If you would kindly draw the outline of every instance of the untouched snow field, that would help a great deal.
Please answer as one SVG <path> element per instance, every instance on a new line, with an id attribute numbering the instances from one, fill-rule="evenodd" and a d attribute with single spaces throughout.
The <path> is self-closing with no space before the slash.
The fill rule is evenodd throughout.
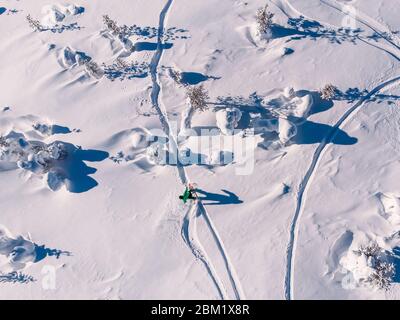
<path id="1" fill-rule="evenodd" d="M 400 299 L 400 188 L 398 182 L 400 174 L 400 22 L 398 18 L 400 3 L 396 0 L 127 0 L 105 1 L 2 0 L 0 6 L 0 299 Z M 376 261 L 391 262 L 395 268 L 389 290 L 373 288 L 366 283 L 373 261 L 357 251 L 373 241 L 382 248 Z M 202 85 L 208 92 L 208 110 L 189 115 L 186 87 Z M 274 15 L 271 39 L 264 39 L 257 34 L 255 14 L 265 3 Z M 172 147 L 167 160 L 188 153 L 202 159 L 202 163 L 162 161 L 161 155 L 167 144 Z M 196 182 L 199 201 L 184 203 L 178 199 L 189 182 Z M 103 14 L 125 27 L 123 38 L 105 26 Z M 318 91 L 330 83 L 338 89 L 332 99 L 323 99 Z M 26 20 L 28 15 L 42 27 L 35 31 Z M 176 134 L 179 128 L 193 129 L 188 137 Z M 215 139 L 224 143 L 199 148 Z"/>

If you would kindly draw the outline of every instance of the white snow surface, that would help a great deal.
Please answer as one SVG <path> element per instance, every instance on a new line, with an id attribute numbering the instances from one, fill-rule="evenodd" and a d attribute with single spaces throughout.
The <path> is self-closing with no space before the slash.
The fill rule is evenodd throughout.
<path id="1" fill-rule="evenodd" d="M 399 0 L 268 0 L 275 22 L 271 39 L 264 41 L 255 36 L 255 12 L 267 2 L 263 0 L 125 0 L 105 1 L 6 0 L 0 6 L 0 28 L 2 36 L 0 47 L 0 137 L 22 137 L 31 144 L 53 147 L 43 155 L 31 148 L 18 167 L 21 149 L 0 159 L 0 299 L 400 299 L 400 264 L 395 256 L 392 261 L 399 266 L 389 291 L 373 290 L 364 286 L 348 287 L 342 283 L 350 268 L 360 278 L 363 270 L 355 268 L 352 250 L 369 241 L 376 241 L 386 250 L 396 252 L 399 243 L 400 211 L 399 167 L 400 147 L 400 43 Z M 238 110 L 241 116 L 232 122 L 241 133 L 232 138 L 245 142 L 247 152 L 254 152 L 254 167 L 250 174 L 237 174 L 242 164 L 231 146 L 197 151 L 198 142 L 211 137 L 191 136 L 181 143 L 173 134 L 187 105 L 185 89 L 170 77 L 171 68 L 178 70 L 186 85 L 204 84 L 209 94 L 209 110 L 193 115 L 192 128 L 196 133 L 207 127 L 220 139 L 215 111 Z M 205 164 L 163 164 L 156 152 L 164 148 L 161 139 L 179 147 L 180 156 L 190 150 L 205 158 Z M 107 31 L 102 18 L 104 14 L 130 30 L 122 41 Z M 179 197 L 188 182 L 196 182 L 200 201 L 183 204 Z M 322 100 L 318 91 L 329 83 L 335 85 L 340 93 L 331 101 Z M 350 18 L 343 8 L 345 4 L 355 7 L 355 31 L 346 31 L 341 26 Z M 43 288 L 44 270 L 54 270 L 56 286 L 48 291 Z M 25 20 L 28 14 L 50 28 L 34 32 Z M 27 164 L 38 164 L 44 155 L 52 165 L 35 172 Z M 13 272 L 20 272 L 36 281 L 12 281 Z M 58 144 L 64 145 L 66 153 L 59 153 Z M 88 61 L 95 63 L 99 69 L 90 69 Z M 248 135 L 254 127 L 254 140 Z"/>

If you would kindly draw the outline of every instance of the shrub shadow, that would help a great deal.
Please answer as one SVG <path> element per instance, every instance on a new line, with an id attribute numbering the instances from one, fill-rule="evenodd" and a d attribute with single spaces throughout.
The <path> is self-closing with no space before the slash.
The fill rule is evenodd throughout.
<path id="1" fill-rule="evenodd" d="M 134 51 L 138 52 L 145 51 L 156 51 L 158 47 L 158 43 L 154 42 L 136 42 L 134 45 Z M 162 49 L 169 49 L 173 47 L 173 44 L 171 43 L 165 43 L 163 44 L 162 45 Z"/>
<path id="2" fill-rule="evenodd" d="M 212 79 L 212 80 L 216 80 L 220 79 L 220 77 L 216 77 L 204 75 L 200 73 L 194 72 L 182 72 L 180 82 L 184 85 L 196 85 L 201 83 L 202 82 Z"/>
<path id="3" fill-rule="evenodd" d="M 364 31 L 359 28 L 355 29 L 340 28 L 336 30 L 327 28 L 315 20 L 308 20 L 303 16 L 296 18 L 289 18 L 287 23 L 289 27 L 280 26 L 275 24 L 271 27 L 274 38 L 281 38 L 290 37 L 288 41 L 307 39 L 315 40 L 320 39 L 327 39 L 329 42 L 339 44 L 346 42 L 356 44 L 356 41 L 360 39 L 359 36 Z"/>

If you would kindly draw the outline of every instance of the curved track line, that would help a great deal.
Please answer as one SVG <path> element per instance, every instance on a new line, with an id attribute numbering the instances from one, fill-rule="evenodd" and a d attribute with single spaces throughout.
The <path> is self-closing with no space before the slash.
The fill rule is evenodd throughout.
<path id="1" fill-rule="evenodd" d="M 173 1 L 174 0 L 168 0 L 160 14 L 158 32 L 157 45 L 157 49 L 150 63 L 150 71 L 153 84 L 151 94 L 152 105 L 156 109 L 164 132 L 169 137 L 170 149 L 178 151 L 178 144 L 172 132 L 165 108 L 159 101 L 161 89 L 158 78 L 158 68 L 164 49 L 164 41 L 163 37 L 165 20 Z M 197 237 L 196 224 L 195 218 L 189 209 L 184 220 L 182 231 L 182 235 L 185 241 L 196 257 L 200 258 L 205 265 L 222 299 L 226 298 L 226 294 L 225 289 L 212 264 L 205 253 Z M 239 299 L 243 296 L 241 286 L 221 239 L 216 229 L 202 203 L 199 200 L 199 207 L 203 208 L 202 211 L 204 217 L 222 256 L 234 291 L 237 299 Z M 184 168 L 178 160 L 177 163 L 177 170 L 182 184 L 186 185 L 190 181 Z M 192 235 L 190 231 L 194 232 Z"/>
<path id="2" fill-rule="evenodd" d="M 335 136 L 339 128 L 344 124 L 351 119 L 352 115 L 370 99 L 370 98 L 383 89 L 397 82 L 400 82 L 400 76 L 380 84 L 376 87 L 367 95 L 346 111 L 344 115 L 339 119 L 323 142 L 319 145 L 314 154 L 312 162 L 300 184 L 297 196 L 296 210 L 290 227 L 290 237 L 287 249 L 287 262 L 285 282 L 285 296 L 288 301 L 294 298 L 293 289 L 294 279 L 293 275 L 295 255 L 298 235 L 298 225 L 297 223 L 303 211 L 304 205 L 304 197 L 308 189 L 310 182 L 319 163 L 325 149 Z"/>
<path id="3" fill-rule="evenodd" d="M 202 245 L 198 240 L 197 231 L 197 225 L 195 220 L 200 207 L 195 204 L 188 211 L 184 219 L 181 231 L 182 237 L 187 246 L 191 249 L 193 255 L 203 263 L 215 285 L 222 300 L 230 299 L 229 298 L 221 280 L 218 276 L 215 268 L 208 257 Z"/>
<path id="4" fill-rule="evenodd" d="M 153 107 L 155 108 L 158 114 L 163 130 L 169 138 L 169 142 L 172 150 L 178 150 L 177 145 L 175 138 L 171 132 L 170 126 L 165 109 L 159 102 L 159 97 L 161 89 L 158 80 L 158 67 L 163 54 L 164 48 L 164 25 L 166 16 L 172 4 L 173 0 L 168 0 L 165 6 L 162 10 L 160 14 L 158 31 L 157 44 L 157 49 L 151 60 L 150 65 L 150 72 L 152 80 L 152 84 L 151 99 Z M 186 173 L 183 167 L 178 162 L 177 167 L 180 179 L 183 184 L 186 184 L 188 181 Z"/>
<path id="5" fill-rule="evenodd" d="M 206 221 L 208 227 L 211 232 L 220 252 L 221 256 L 223 257 L 224 263 L 228 273 L 229 278 L 237 300 L 241 300 L 245 299 L 244 293 L 239 280 L 237 274 L 229 257 L 226 253 L 227 252 L 221 239 L 204 205 L 199 201 L 199 207 Z"/>

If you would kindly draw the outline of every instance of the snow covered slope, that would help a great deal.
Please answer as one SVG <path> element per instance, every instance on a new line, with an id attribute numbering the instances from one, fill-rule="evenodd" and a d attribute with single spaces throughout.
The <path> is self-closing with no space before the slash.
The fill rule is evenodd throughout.
<path id="1" fill-rule="evenodd" d="M 399 168 L 400 47 L 399 2 L 395 0 L 247 0 L 135 0 L 97 1 L 7 0 L 0 3 L 0 218 L 0 299 L 244 299 L 399 299 L 400 265 L 396 257 L 400 211 Z M 369 287 L 358 275 L 369 270 L 354 252 L 373 241 L 377 242 L 396 269 L 388 291 Z M 192 136 L 184 137 L 174 134 L 188 115 L 187 87 L 202 85 L 208 92 L 208 110 L 194 113 L 191 122 Z M 273 15 L 272 38 L 267 41 L 257 35 L 255 13 L 266 4 Z M 200 201 L 184 204 L 178 198 L 188 182 L 196 182 Z M 322 99 L 319 90 L 331 82 L 337 89 L 332 99 Z M 188 152 L 204 160 L 172 163 L 170 159 Z M 223 145 L 198 148 L 216 137 Z M 165 140 L 171 148 L 167 161 L 160 156 L 166 147 Z M 242 144 L 246 168 L 235 145 Z"/>

